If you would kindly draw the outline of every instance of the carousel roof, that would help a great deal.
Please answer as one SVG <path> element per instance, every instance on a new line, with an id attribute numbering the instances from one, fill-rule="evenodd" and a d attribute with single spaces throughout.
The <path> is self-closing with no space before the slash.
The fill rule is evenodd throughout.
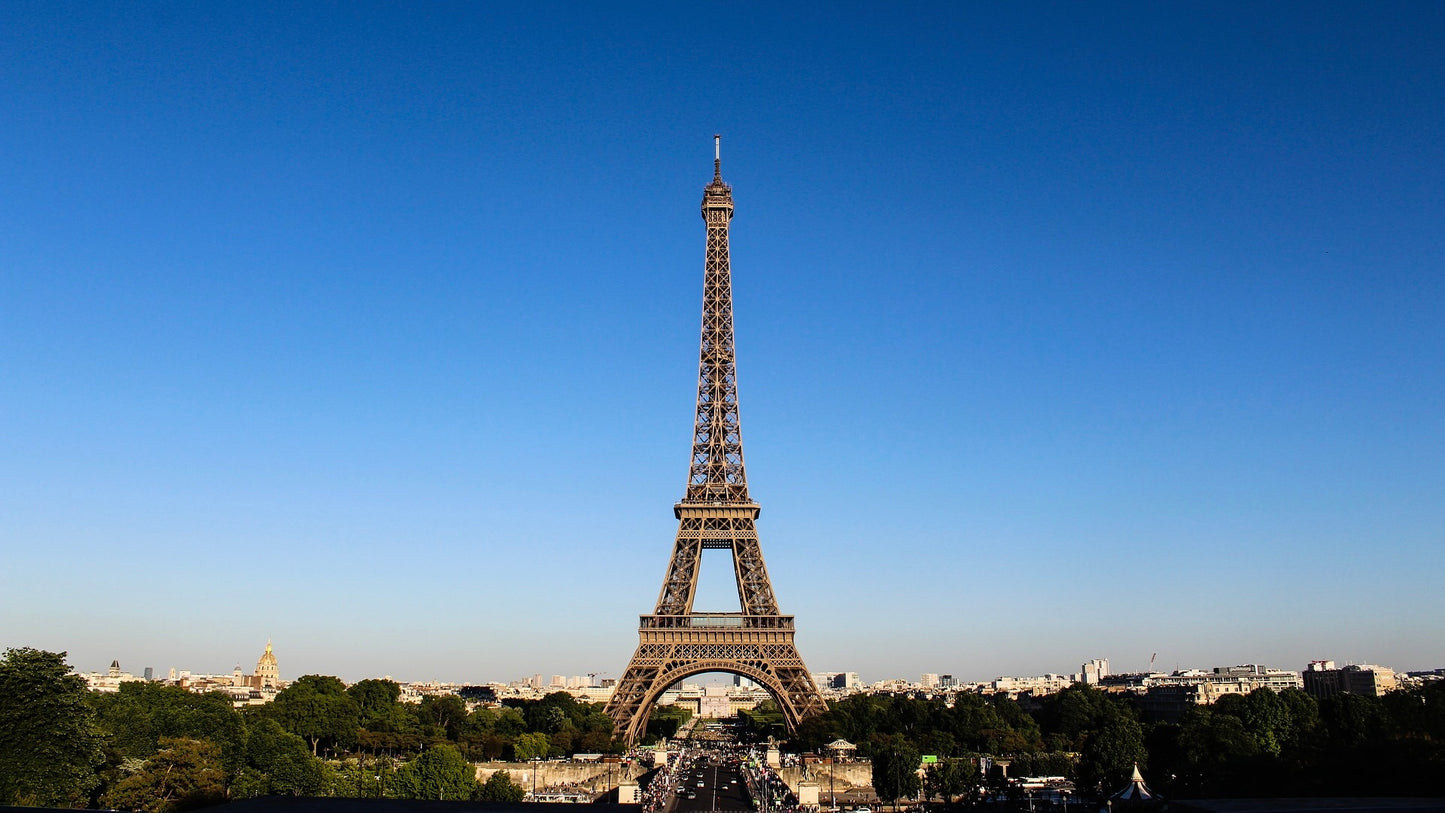
<path id="1" fill-rule="evenodd" d="M 1158 797 L 1146 784 L 1138 767 L 1135 762 L 1130 784 L 1124 788 L 1110 796 L 1110 800 L 1133 802 L 1157 801 Z"/>

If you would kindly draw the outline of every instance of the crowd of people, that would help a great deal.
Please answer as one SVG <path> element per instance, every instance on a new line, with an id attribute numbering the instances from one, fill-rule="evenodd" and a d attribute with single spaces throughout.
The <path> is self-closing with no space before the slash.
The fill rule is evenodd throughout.
<path id="1" fill-rule="evenodd" d="M 644 813 L 659 813 L 666 807 L 672 796 L 675 780 L 675 765 L 667 764 L 658 767 L 647 785 L 641 792 L 641 802 Z"/>
<path id="2" fill-rule="evenodd" d="M 755 807 L 765 813 L 798 813 L 801 809 L 798 798 L 775 771 L 754 755 L 749 759 L 743 761 L 743 770 Z"/>

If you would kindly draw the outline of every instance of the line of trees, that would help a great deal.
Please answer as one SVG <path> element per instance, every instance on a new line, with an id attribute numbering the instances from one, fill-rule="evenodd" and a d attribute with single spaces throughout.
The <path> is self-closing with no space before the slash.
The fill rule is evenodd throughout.
<path id="1" fill-rule="evenodd" d="M 580 703 L 565 693 L 471 710 L 459 696 L 428 696 L 419 704 L 401 703 L 397 683 L 368 679 L 348 687 L 335 677 L 304 675 L 266 705 L 237 710 L 223 694 L 198 694 L 152 682 L 126 683 L 115 693 L 91 693 L 65 662 L 65 654 L 24 648 L 6 650 L 0 668 L 0 805 L 109 808 L 174 813 L 220 800 L 274 794 L 501 800 L 520 798 L 522 791 L 502 772 L 479 784 L 469 762 L 500 758 L 519 760 L 619 750 L 600 704 Z M 1165 796 L 1431 795 L 1445 770 L 1445 681 L 1380 697 L 1341 695 L 1319 702 L 1297 690 L 1255 692 L 1190 709 L 1178 722 L 1147 721 L 1128 698 L 1081 685 L 1037 700 L 960 693 L 954 701 L 862 694 L 833 703 L 825 714 L 805 721 L 791 740 L 797 750 L 817 752 L 837 737 L 852 740 L 873 763 L 875 788 L 884 799 L 923 796 L 949 803 L 977 799 L 981 788 L 1007 793 L 997 776 L 979 773 L 977 756 L 1009 759 L 1011 775 L 1067 775 L 1085 792 L 1107 792 L 1123 785 L 1136 762 Z M 681 709 L 658 709 L 649 732 L 669 735 L 688 718 Z M 773 710 L 765 706 L 744 718 L 754 733 L 776 730 Z M 915 771 L 923 754 L 938 756 L 920 781 Z"/>
<path id="2" fill-rule="evenodd" d="M 761 702 L 754 709 L 739 709 L 737 713 L 739 720 L 742 738 L 748 741 L 759 742 L 772 737 L 782 739 L 786 737 L 786 725 L 784 715 L 775 701 L 770 699 Z"/>
<path id="3" fill-rule="evenodd" d="M 520 760 L 615 750 L 611 722 L 599 704 L 579 703 L 566 692 L 496 708 L 468 709 L 465 700 L 451 695 L 427 696 L 418 704 L 400 703 L 400 687 L 390 680 L 364 680 L 348 687 L 335 677 L 310 675 L 297 679 L 269 704 L 237 710 L 223 693 L 198 694 L 153 682 L 125 682 L 116 693 L 91 693 L 65 662 L 65 654 L 22 648 L 5 650 L 0 669 L 0 805 L 106 808 L 174 813 L 230 799 L 274 794 L 518 801 L 524 792 L 505 772 L 493 773 L 486 783 L 477 783 L 471 762 L 505 757 Z"/>
<path id="4" fill-rule="evenodd" d="M 672 706 L 654 706 L 645 729 L 641 744 L 646 745 L 654 744 L 662 739 L 669 739 L 675 736 L 677 732 L 692 716 L 691 711 L 683 707 L 674 705 Z"/>
<path id="5" fill-rule="evenodd" d="M 1174 798 L 1266 796 L 1438 795 L 1438 777 L 1445 774 L 1445 681 L 1381 696 L 1339 695 L 1319 702 L 1299 690 L 1258 690 L 1248 695 L 1225 696 L 1212 705 L 1192 708 L 1176 723 L 1146 720 L 1130 698 L 1080 684 L 1053 695 L 1016 701 L 1003 696 L 957 695 L 951 706 L 941 700 L 882 695 L 856 695 L 831 704 L 827 713 L 803 722 L 791 743 L 797 750 L 818 751 L 837 737 L 859 744 L 859 755 L 873 760 L 875 788 L 884 799 L 923 797 L 947 802 L 978 799 L 980 788 L 1007 793 L 997 774 L 986 776 L 978 772 L 978 756 L 1009 759 L 1009 776 L 1063 775 L 1074 779 L 1081 792 L 1108 793 L 1123 786 L 1136 762 L 1157 791 Z M 938 756 L 920 781 L 915 771 L 923 754 Z"/>

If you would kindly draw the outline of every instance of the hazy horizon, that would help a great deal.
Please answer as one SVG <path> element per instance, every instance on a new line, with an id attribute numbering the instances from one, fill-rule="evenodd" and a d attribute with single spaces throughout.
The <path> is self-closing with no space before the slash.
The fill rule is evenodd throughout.
<path id="1" fill-rule="evenodd" d="M 284 681 L 292 681 L 303 674 L 335 675 L 349 684 L 365 679 L 386 678 L 405 683 L 439 682 L 465 685 L 510 684 L 540 673 L 547 682 L 555 674 L 566 678 L 587 677 L 588 672 L 575 670 L 533 671 L 507 676 L 469 676 L 409 675 L 386 672 L 353 672 L 345 675 L 339 670 L 329 670 L 322 666 L 292 673 L 286 667 L 286 661 L 278 650 L 278 661 Z M 146 665 L 154 668 L 154 679 L 167 679 L 170 668 L 188 671 L 194 675 L 226 675 L 237 665 L 248 675 L 255 671 L 255 658 L 241 659 L 227 667 L 201 668 L 174 663 L 165 666 L 149 663 L 137 665 L 121 657 L 107 658 L 93 666 L 77 664 L 73 656 L 69 661 L 76 671 L 105 673 L 112 661 L 118 661 L 123 672 L 141 676 Z M 1177 662 L 1169 665 L 1157 660 L 1151 668 L 1146 660 L 1142 666 L 1120 667 L 1105 656 L 1109 660 L 1112 674 L 1154 671 L 1167 673 L 1187 669 L 1205 669 L 1254 663 L 1289 671 L 1301 672 L 1308 663 L 1288 664 L 1257 660 L 1230 660 L 1214 662 Z M 1054 674 L 1067 676 L 1079 673 L 1082 662 L 1065 668 L 1059 667 L 1027 671 L 998 672 L 991 674 L 963 675 L 940 667 L 926 670 L 934 674 L 951 674 L 958 682 L 969 683 L 987 682 L 1002 677 L 1032 677 Z M 1368 663 L 1392 668 L 1398 673 L 1439 669 L 1438 665 L 1403 665 L 1356 659 L 1316 658 L 1334 660 L 1339 666 Z M 859 673 L 865 685 L 900 678 L 917 684 L 924 671 L 911 674 Z M 708 671 L 688 679 L 683 682 L 713 685 L 732 676 Z M 809 663 L 812 673 L 837 672 L 855 672 L 859 670 L 833 666 L 818 668 Z M 598 673 L 598 679 L 617 676 L 620 668 L 611 673 Z"/>

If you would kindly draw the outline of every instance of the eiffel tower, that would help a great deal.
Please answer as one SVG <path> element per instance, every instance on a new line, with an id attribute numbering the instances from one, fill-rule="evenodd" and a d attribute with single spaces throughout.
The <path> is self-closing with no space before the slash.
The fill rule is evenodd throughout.
<path id="1" fill-rule="evenodd" d="M 703 191 L 702 214 L 707 230 L 699 380 L 691 465 L 685 496 L 673 509 L 680 522 L 672 554 L 654 614 L 640 616 L 640 642 L 606 709 L 628 746 L 644 733 L 650 711 L 661 694 L 678 681 L 703 672 L 728 672 L 754 681 L 775 697 L 790 732 L 804 718 L 823 712 L 826 707 L 794 643 L 794 617 L 780 614 L 763 559 L 755 525 L 761 508 L 749 498 L 744 467 L 738 408 L 728 233 L 734 207 L 730 187 L 721 180 L 720 137 L 715 137 L 715 174 Z M 695 613 L 693 607 L 703 549 L 724 549 L 732 551 L 740 608 L 737 613 Z"/>

